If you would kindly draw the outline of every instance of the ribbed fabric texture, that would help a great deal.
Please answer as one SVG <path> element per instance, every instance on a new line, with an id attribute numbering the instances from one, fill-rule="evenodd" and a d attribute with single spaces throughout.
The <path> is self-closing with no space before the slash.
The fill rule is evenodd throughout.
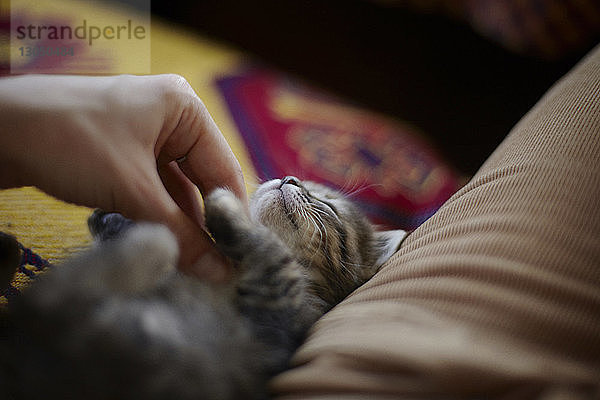
<path id="1" fill-rule="evenodd" d="M 296 367 L 273 380 L 273 390 L 286 399 L 393 398 L 580 399 L 600 397 L 600 45 L 564 79 L 560 80 L 521 121 L 470 182 L 454 195 L 436 214 L 406 239 L 401 249 L 376 276 L 319 321 L 308 340 L 294 358 Z"/>

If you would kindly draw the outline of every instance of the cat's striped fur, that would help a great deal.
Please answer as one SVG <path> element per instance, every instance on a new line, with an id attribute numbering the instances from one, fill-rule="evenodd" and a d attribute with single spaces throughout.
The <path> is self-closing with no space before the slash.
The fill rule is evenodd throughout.
<path id="1" fill-rule="evenodd" d="M 205 199 L 206 225 L 220 250 L 234 261 L 238 273 L 232 285 L 214 287 L 175 272 L 177 246 L 170 232 L 161 226 L 131 224 L 118 215 L 97 213 L 90 219 L 90 228 L 96 236 L 105 239 L 101 244 L 57 268 L 21 297 L 9 315 L 4 316 L 2 329 L 0 385 L 16 398 L 161 399 L 246 399 L 267 397 L 266 383 L 269 377 L 285 368 L 293 352 L 302 341 L 309 327 L 322 315 L 370 277 L 398 246 L 405 232 L 377 232 L 354 205 L 344 195 L 320 185 L 287 177 L 262 183 L 251 200 L 251 218 L 246 215 L 240 202 L 228 190 L 218 189 Z M 32 371 L 38 371 L 35 385 L 29 384 Z"/>

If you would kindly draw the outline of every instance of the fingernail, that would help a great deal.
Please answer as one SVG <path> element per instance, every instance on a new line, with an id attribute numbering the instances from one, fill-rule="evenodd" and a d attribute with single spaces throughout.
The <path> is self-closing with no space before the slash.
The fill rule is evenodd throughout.
<path id="1" fill-rule="evenodd" d="M 192 266 L 191 270 L 194 275 L 201 279 L 217 283 L 225 282 L 229 276 L 231 267 L 227 261 L 221 256 L 212 252 L 209 252 L 200 257 L 200 259 Z"/>

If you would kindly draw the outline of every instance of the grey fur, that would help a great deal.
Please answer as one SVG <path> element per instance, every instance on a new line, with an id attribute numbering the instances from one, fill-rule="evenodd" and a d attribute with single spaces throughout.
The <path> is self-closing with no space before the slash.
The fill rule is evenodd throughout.
<path id="1" fill-rule="evenodd" d="M 271 376 L 285 369 L 290 358 L 312 324 L 323 314 L 375 273 L 384 258 L 392 253 L 383 243 L 396 247 L 400 236 L 377 234 L 355 206 L 341 194 L 319 185 L 288 177 L 262 184 L 251 200 L 251 218 L 247 217 L 242 206 L 232 193 L 223 189 L 216 190 L 205 199 L 206 224 L 220 250 L 237 265 L 236 280 L 229 286 L 211 286 L 175 271 L 177 245 L 171 233 L 162 226 L 129 223 L 122 217 L 96 212 L 90 220 L 90 229 L 104 242 L 60 266 L 31 287 L 2 318 L 0 352 L 0 392 L 19 399 L 64 398 L 113 399 L 258 399 L 267 397 L 266 383 Z"/>

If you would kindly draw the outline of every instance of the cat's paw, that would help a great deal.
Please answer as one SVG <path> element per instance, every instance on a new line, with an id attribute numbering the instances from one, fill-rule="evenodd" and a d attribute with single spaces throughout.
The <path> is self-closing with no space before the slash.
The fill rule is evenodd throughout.
<path id="1" fill-rule="evenodd" d="M 104 287 L 112 291 L 125 294 L 134 294 L 144 292 L 159 286 L 164 282 L 174 273 L 179 253 L 176 239 L 169 229 L 161 225 L 147 224 L 139 224 L 128 230 L 121 239 L 104 242 L 99 246 L 68 262 L 77 270 L 70 276 L 73 283 L 83 288 L 87 287 L 92 288 Z"/>
<path id="2" fill-rule="evenodd" d="M 241 201 L 229 190 L 218 188 L 206 197 L 204 201 L 205 205 L 205 220 L 207 228 L 215 240 L 218 247 L 227 255 L 235 260 L 240 260 L 247 250 L 248 239 L 252 232 L 253 227 Z"/>
<path id="3" fill-rule="evenodd" d="M 100 242 L 109 240 L 113 240 L 122 237 L 130 228 L 134 226 L 134 222 L 120 214 L 106 212 L 100 209 L 96 209 L 88 219 L 88 227 L 93 237 Z"/>

